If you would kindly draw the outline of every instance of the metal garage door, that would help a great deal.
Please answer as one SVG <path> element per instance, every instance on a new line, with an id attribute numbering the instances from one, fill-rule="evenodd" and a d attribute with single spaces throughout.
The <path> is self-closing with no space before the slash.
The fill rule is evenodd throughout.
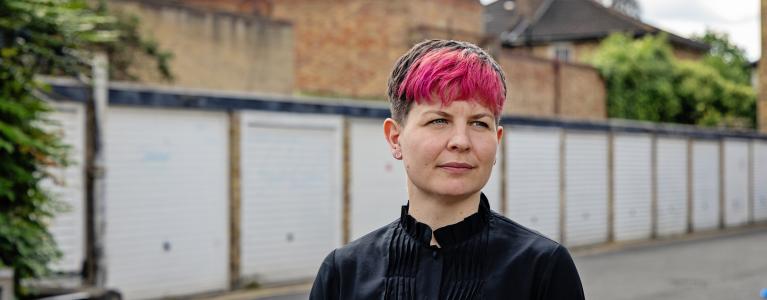
<path id="1" fill-rule="evenodd" d="M 56 199 L 66 205 L 66 210 L 55 217 L 50 225 L 49 229 L 63 255 L 61 260 L 51 266 L 54 271 L 71 273 L 80 272 L 85 256 L 85 226 L 84 167 L 85 119 L 84 106 L 77 104 L 67 104 L 59 103 L 55 105 L 56 111 L 49 115 L 50 119 L 58 123 L 51 129 L 62 137 L 62 142 L 71 147 L 69 151 L 69 158 L 72 163 L 69 167 L 49 170 L 57 179 L 61 181 L 61 185 L 56 185 L 48 181 L 43 182 L 43 186 L 49 189 Z"/>
<path id="2" fill-rule="evenodd" d="M 754 176 L 753 181 L 753 215 L 755 221 L 767 221 L 767 141 L 753 141 L 753 172 Z"/>
<path id="3" fill-rule="evenodd" d="M 118 288 L 128 299 L 161 297 L 227 289 L 228 285 L 228 162 L 228 120 L 226 114 L 201 111 L 113 107 L 109 109 L 106 120 L 106 161 L 107 165 L 106 202 L 106 238 L 107 286 Z"/>
<path id="4" fill-rule="evenodd" d="M 313 277 L 324 257 L 335 248 L 341 245 L 341 226 L 342 122 L 339 116 L 327 116 L 250 112 L 242 114 L 241 125 L 242 206 L 241 211 L 241 276 L 250 279 L 255 279 L 262 283 L 300 280 Z"/>
<path id="5" fill-rule="evenodd" d="M 506 134 L 506 167 L 507 173 L 506 180 L 508 205 L 507 216 L 513 220 L 532 229 L 536 230 L 550 238 L 556 240 L 560 240 L 560 141 L 561 129 L 546 129 L 512 128 Z"/>
<path id="6" fill-rule="evenodd" d="M 625 240 L 646 239 L 651 237 L 652 228 L 651 221 L 651 214 L 652 202 L 651 171 L 652 161 L 651 157 L 652 139 L 650 135 L 616 134 L 613 139 L 614 145 L 614 229 L 615 240 Z"/>
<path id="7" fill-rule="evenodd" d="M 402 162 L 393 158 L 383 132 L 382 120 L 364 119 L 350 119 L 350 154 L 351 174 L 350 178 L 351 210 L 351 240 L 356 239 L 399 218 L 400 214 L 400 207 L 408 200 L 406 174 Z"/>
<path id="8" fill-rule="evenodd" d="M 749 216 L 749 190 L 749 146 L 748 141 L 742 140 L 726 139 L 724 143 L 724 195 L 725 199 L 724 208 L 725 226 L 735 226 L 747 224 Z"/>
<path id="9" fill-rule="evenodd" d="M 601 243 L 606 241 L 608 232 L 607 219 L 607 138 L 605 133 L 581 133 L 567 132 L 565 149 L 565 220 L 565 244 L 572 246 Z"/>
<path id="10" fill-rule="evenodd" d="M 665 236 L 685 233 L 687 228 L 687 218 L 688 214 L 687 205 L 687 181 L 687 140 L 683 139 L 665 138 L 658 138 L 657 144 L 657 234 L 661 236 Z"/>
<path id="11" fill-rule="evenodd" d="M 714 229 L 718 227 L 719 217 L 719 155 L 719 145 L 717 141 L 693 141 L 693 206 L 692 208 L 693 230 L 701 230 Z"/>

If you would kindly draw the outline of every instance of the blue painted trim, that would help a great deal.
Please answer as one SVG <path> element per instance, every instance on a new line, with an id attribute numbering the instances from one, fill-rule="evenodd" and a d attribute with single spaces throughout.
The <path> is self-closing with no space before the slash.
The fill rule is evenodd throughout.
<path id="1" fill-rule="evenodd" d="M 339 115 L 355 117 L 384 119 L 390 116 L 389 110 L 384 108 L 333 103 L 307 102 L 298 100 L 288 96 L 264 97 L 255 96 L 241 97 L 213 95 L 176 93 L 172 91 L 165 91 L 152 88 L 114 88 L 109 89 L 109 101 L 111 105 L 168 108 L 184 108 L 223 111 L 244 110 L 255 110 L 277 112 Z M 522 116 L 504 116 L 501 120 L 501 125 L 547 127 L 578 131 L 592 131 L 622 133 L 656 134 L 660 136 L 687 137 L 716 140 L 724 138 L 751 139 L 767 140 L 767 135 L 754 132 L 743 132 L 698 128 L 693 126 L 622 121 L 582 121 Z M 52 84 L 51 98 L 62 101 L 86 102 L 90 97 L 90 90 L 84 85 Z"/>

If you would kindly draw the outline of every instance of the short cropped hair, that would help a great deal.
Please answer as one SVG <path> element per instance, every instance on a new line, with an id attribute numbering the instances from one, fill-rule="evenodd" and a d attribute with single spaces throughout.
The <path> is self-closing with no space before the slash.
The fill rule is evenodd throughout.
<path id="1" fill-rule="evenodd" d="M 414 46 L 396 61 L 389 80 L 387 93 L 390 103 L 392 118 L 400 124 L 405 121 L 413 102 L 420 103 L 425 102 L 432 103 L 434 95 L 438 97 L 443 106 L 449 105 L 453 101 L 459 100 L 476 101 L 490 109 L 498 122 L 506 99 L 506 84 L 503 72 L 495 60 L 483 50 L 477 46 L 468 42 L 449 40 L 427 40 Z"/>

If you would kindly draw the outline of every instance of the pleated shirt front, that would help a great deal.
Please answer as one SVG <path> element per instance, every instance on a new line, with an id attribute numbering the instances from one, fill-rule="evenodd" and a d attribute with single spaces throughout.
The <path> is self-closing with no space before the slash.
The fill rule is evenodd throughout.
<path id="1" fill-rule="evenodd" d="M 584 299 L 583 291 L 577 271 L 570 255 L 563 246 L 492 211 L 485 196 L 482 194 L 478 212 L 457 223 L 432 231 L 427 225 L 418 222 L 408 214 L 408 206 L 403 206 L 400 219 L 330 253 L 322 263 L 310 295 L 310 299 L 448 299 Z M 440 247 L 429 245 L 433 234 Z"/>

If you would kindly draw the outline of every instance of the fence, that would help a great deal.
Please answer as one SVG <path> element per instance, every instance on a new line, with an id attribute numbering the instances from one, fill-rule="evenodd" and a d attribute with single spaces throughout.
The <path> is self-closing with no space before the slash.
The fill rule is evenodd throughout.
<path id="1" fill-rule="evenodd" d="M 187 91 L 114 84 L 109 93 L 110 103 L 106 119 L 107 200 L 106 251 L 107 286 L 120 289 L 128 298 L 152 298 L 224 290 L 253 281 L 265 284 L 310 279 L 328 252 L 398 218 L 399 206 L 407 200 L 404 166 L 390 157 L 380 121 L 389 114 L 385 104 L 377 102 L 330 100 L 277 99 L 264 96 Z M 591 122 L 505 116 L 502 120 L 506 133 L 493 174 L 484 191 L 495 210 L 570 247 L 680 235 L 692 232 L 740 226 L 767 220 L 767 136 L 746 132 L 731 132 L 683 126 L 616 121 Z M 55 220 L 52 231 L 66 253 L 64 263 L 56 267 L 62 271 L 74 271 L 86 257 L 85 223 L 82 161 L 64 174 L 72 185 L 63 187 L 62 199 L 75 209 Z M 65 81 L 54 81 L 53 92 L 60 110 L 53 115 L 64 123 L 65 140 L 83 150 L 85 126 L 84 104 L 89 90 Z"/>

